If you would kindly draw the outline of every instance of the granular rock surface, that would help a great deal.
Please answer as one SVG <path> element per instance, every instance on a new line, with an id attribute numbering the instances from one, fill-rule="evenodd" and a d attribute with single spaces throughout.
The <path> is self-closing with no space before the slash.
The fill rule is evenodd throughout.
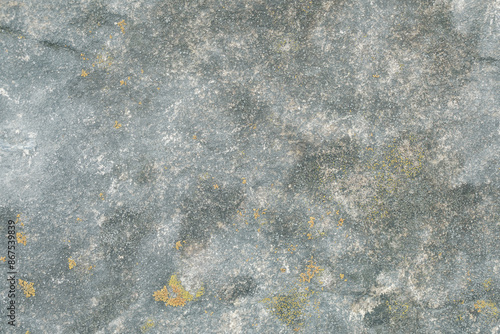
<path id="1" fill-rule="evenodd" d="M 1 333 L 152 333 L 500 333 L 500 213 L 499 2 L 480 0 L 193 0 L 84 0 L 0 1 L 0 273 Z"/>

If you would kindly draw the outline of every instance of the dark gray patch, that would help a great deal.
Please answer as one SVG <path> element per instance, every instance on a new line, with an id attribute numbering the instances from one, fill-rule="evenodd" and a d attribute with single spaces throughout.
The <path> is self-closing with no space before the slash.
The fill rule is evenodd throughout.
<path id="1" fill-rule="evenodd" d="M 302 156 L 301 160 L 297 164 L 288 177 L 288 191 L 296 193 L 305 191 L 312 195 L 324 195 L 322 189 L 323 183 L 330 182 L 343 178 L 350 174 L 360 159 L 358 145 L 348 137 L 345 137 L 340 140 L 331 144 L 324 144 L 320 147 L 316 147 L 310 143 L 304 143 L 298 150 Z"/>
<path id="2" fill-rule="evenodd" d="M 138 213 L 125 208 L 117 210 L 111 217 L 106 218 L 101 227 L 101 232 L 99 236 L 99 242 L 104 258 L 104 267 L 109 269 L 107 275 L 95 288 L 93 295 L 98 301 L 97 305 L 89 310 L 84 310 L 85 314 L 81 316 L 76 320 L 73 330 L 79 333 L 94 333 L 100 329 L 104 328 L 121 312 L 137 300 L 139 294 L 134 294 L 134 288 L 136 284 L 136 278 L 133 269 L 134 264 L 137 260 L 139 245 L 152 226 L 152 216 L 146 213 Z"/>
<path id="3" fill-rule="evenodd" d="M 366 314 L 364 318 L 364 322 L 366 323 L 366 326 L 373 330 L 377 330 L 381 329 L 389 324 L 390 320 L 390 315 L 388 311 L 388 307 L 384 303 L 380 303 L 379 305 L 375 307 L 372 311 Z"/>
<path id="4" fill-rule="evenodd" d="M 211 234 L 215 232 L 220 224 L 225 225 L 229 223 L 232 216 L 236 214 L 237 210 L 244 199 L 244 195 L 240 189 L 225 186 L 221 183 L 214 180 L 202 180 L 198 185 L 194 193 L 185 199 L 182 205 L 183 217 L 179 234 L 179 240 L 197 243 L 204 246 L 210 238 Z M 180 249 L 184 252 L 184 247 Z M 218 188 L 213 187 L 217 184 Z"/>
<path id="5" fill-rule="evenodd" d="M 424 84 L 416 83 L 411 85 L 419 87 L 419 94 L 413 94 L 410 98 L 422 107 L 430 104 L 434 101 L 447 101 L 446 96 L 460 95 L 460 88 L 469 81 L 469 75 L 473 64 L 479 56 L 477 49 L 479 39 L 476 31 L 465 33 L 459 32 L 453 25 L 451 16 L 450 3 L 437 3 L 433 1 L 407 1 L 398 6 L 398 10 L 405 20 L 399 21 L 393 25 L 389 39 L 394 47 L 402 51 L 407 50 L 417 51 L 425 57 L 422 61 L 423 79 Z"/>
<path id="6" fill-rule="evenodd" d="M 224 90 L 224 95 L 219 101 L 235 101 L 228 106 L 227 112 L 236 125 L 240 129 L 239 137 L 246 138 L 252 133 L 254 127 L 260 127 L 262 123 L 264 123 L 266 115 L 269 113 L 269 107 L 263 103 L 259 101 L 249 92 L 248 88 L 235 86 Z M 237 99 L 232 98 L 237 96 Z"/>
<path id="7" fill-rule="evenodd" d="M 273 245 L 274 244 L 276 246 L 283 245 L 291 239 L 295 239 L 298 235 L 305 217 L 301 214 L 290 212 L 279 212 L 277 213 L 270 213 L 270 224 L 268 230 L 267 235 Z"/>
<path id="8" fill-rule="evenodd" d="M 145 161 L 145 162 L 141 170 L 138 174 L 137 178 L 137 182 L 141 185 L 148 184 L 156 180 L 158 176 L 159 172 L 158 171 L 155 167 L 154 163 L 152 162 Z"/>
<path id="9" fill-rule="evenodd" d="M 251 277 L 243 276 L 238 276 L 234 278 L 229 282 L 225 284 L 221 289 L 219 294 L 225 302 L 234 303 L 238 297 L 239 298 L 253 295 L 257 287 L 255 280 Z"/>

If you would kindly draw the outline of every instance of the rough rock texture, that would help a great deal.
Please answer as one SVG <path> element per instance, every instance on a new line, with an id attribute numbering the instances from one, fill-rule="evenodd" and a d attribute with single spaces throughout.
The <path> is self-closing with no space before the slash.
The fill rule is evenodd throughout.
<path id="1" fill-rule="evenodd" d="M 500 333 L 500 188 L 499 27 L 500 3 L 496 0 L 274 0 L 168 0 L 86 0 L 0 1 L 0 219 L 0 266 L 3 278 L 8 272 L 8 219 L 16 222 L 16 328 L 8 324 L 9 283 L 1 283 L 1 333 L 385 333 Z"/>

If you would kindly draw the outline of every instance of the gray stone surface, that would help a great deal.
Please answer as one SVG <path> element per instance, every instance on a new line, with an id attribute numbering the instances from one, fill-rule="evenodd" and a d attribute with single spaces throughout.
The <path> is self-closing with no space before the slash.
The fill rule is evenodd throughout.
<path id="1" fill-rule="evenodd" d="M 389 333 L 500 333 L 500 214 L 499 1 L 430 0 L 158 1 L 154 0 L 0 1 L 0 208 L 1 256 L 7 255 L 8 219 L 16 221 L 17 294 L 16 328 L 7 325 L 8 282 L 1 283 L 1 333 Z M 0 261 L 2 277 L 7 277 L 8 262 Z M 36 294 L 28 293 L 31 282 Z"/>

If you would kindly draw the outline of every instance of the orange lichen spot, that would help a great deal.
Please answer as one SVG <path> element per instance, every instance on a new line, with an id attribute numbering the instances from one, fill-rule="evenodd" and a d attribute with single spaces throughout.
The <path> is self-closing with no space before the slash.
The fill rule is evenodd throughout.
<path id="1" fill-rule="evenodd" d="M 216 183 L 214 186 L 213 184 L 214 189 L 219 189 L 219 187 Z"/>
<path id="2" fill-rule="evenodd" d="M 321 268 L 315 264 L 317 263 L 313 261 L 313 256 L 311 256 L 311 260 L 309 260 L 309 264 L 306 267 L 306 271 L 305 273 L 301 273 L 300 276 L 302 278 L 302 282 L 303 282 L 307 281 L 309 284 L 311 280 L 315 275 L 316 274 L 320 272 Z"/>
<path id="3" fill-rule="evenodd" d="M 186 300 L 179 296 L 178 296 L 174 298 L 170 298 L 167 302 L 166 305 L 169 305 L 175 307 L 181 306 L 185 306 L 186 302 Z"/>
<path id="4" fill-rule="evenodd" d="M 118 121 L 115 121 L 115 123 L 114 128 L 118 129 L 122 126 L 119 122 L 118 124 Z"/>
<path id="5" fill-rule="evenodd" d="M 82 219 L 78 218 L 76 219 L 77 223 L 78 221 L 82 221 Z"/>
<path id="6" fill-rule="evenodd" d="M 242 183 L 245 184 L 247 183 L 246 178 L 242 178 Z"/>
<path id="7" fill-rule="evenodd" d="M 69 269 L 71 269 L 75 267 L 76 265 L 76 263 L 73 259 L 69 258 L 68 259 Z"/>
<path id="8" fill-rule="evenodd" d="M 104 199 L 104 194 L 102 193 L 100 193 L 99 196 L 103 201 Z"/>
<path id="9" fill-rule="evenodd" d="M 343 225 L 344 219 L 342 218 L 340 218 L 338 225 L 338 227 L 341 227 Z"/>
<path id="10" fill-rule="evenodd" d="M 88 76 L 88 73 L 83 69 L 82 68 L 81 76 L 84 77 Z"/>
<path id="11" fill-rule="evenodd" d="M 124 27 L 126 24 L 124 20 L 121 21 L 116 24 L 120 27 L 120 28 L 123 34 L 125 33 L 125 29 Z"/>
<path id="12" fill-rule="evenodd" d="M 314 220 L 315 218 L 314 217 L 310 217 L 310 221 L 309 219 L 308 224 L 309 222 L 311 229 L 314 225 Z"/>
<path id="13" fill-rule="evenodd" d="M 280 271 L 282 272 L 286 272 L 286 268 L 281 268 Z"/>
<path id="14" fill-rule="evenodd" d="M 344 274 L 341 273 L 340 276 L 341 279 L 344 279 Z"/>
<path id="15" fill-rule="evenodd" d="M 253 209 L 254 211 L 254 217 L 256 220 L 259 216 L 260 218 L 259 209 Z"/>
<path id="16" fill-rule="evenodd" d="M 374 78 L 379 78 L 381 76 L 379 75 L 373 75 Z"/>
<path id="17" fill-rule="evenodd" d="M 6 257 L 0 257 L 0 261 L 5 262 L 6 262 Z"/>
<path id="18" fill-rule="evenodd" d="M 127 81 L 121 80 L 120 80 L 120 86 L 128 84 L 125 82 Z"/>
<path id="19" fill-rule="evenodd" d="M 195 135 L 193 135 L 193 140 L 196 140 L 197 138 L 197 136 Z"/>
<path id="20" fill-rule="evenodd" d="M 312 234 L 311 233 L 307 233 L 308 240 L 309 239 L 313 239 Z"/>
<path id="21" fill-rule="evenodd" d="M 167 302 L 169 298 L 169 294 L 166 286 L 164 286 L 161 290 L 155 291 L 153 295 L 155 299 L 155 301 L 160 301 Z"/>
<path id="22" fill-rule="evenodd" d="M 26 297 L 28 298 L 32 296 L 35 296 L 35 291 L 34 286 L 33 288 L 34 283 L 29 283 L 20 279 L 19 278 L 19 283 L 18 283 L 21 287 Z"/>
<path id="23" fill-rule="evenodd" d="M 180 247 L 182 247 L 181 241 L 177 241 L 175 246 L 178 251 Z"/>
<path id="24" fill-rule="evenodd" d="M 25 245 L 26 245 L 27 239 L 26 241 L 26 237 L 23 232 L 17 232 L 16 234 L 17 242 L 22 244 Z"/>

